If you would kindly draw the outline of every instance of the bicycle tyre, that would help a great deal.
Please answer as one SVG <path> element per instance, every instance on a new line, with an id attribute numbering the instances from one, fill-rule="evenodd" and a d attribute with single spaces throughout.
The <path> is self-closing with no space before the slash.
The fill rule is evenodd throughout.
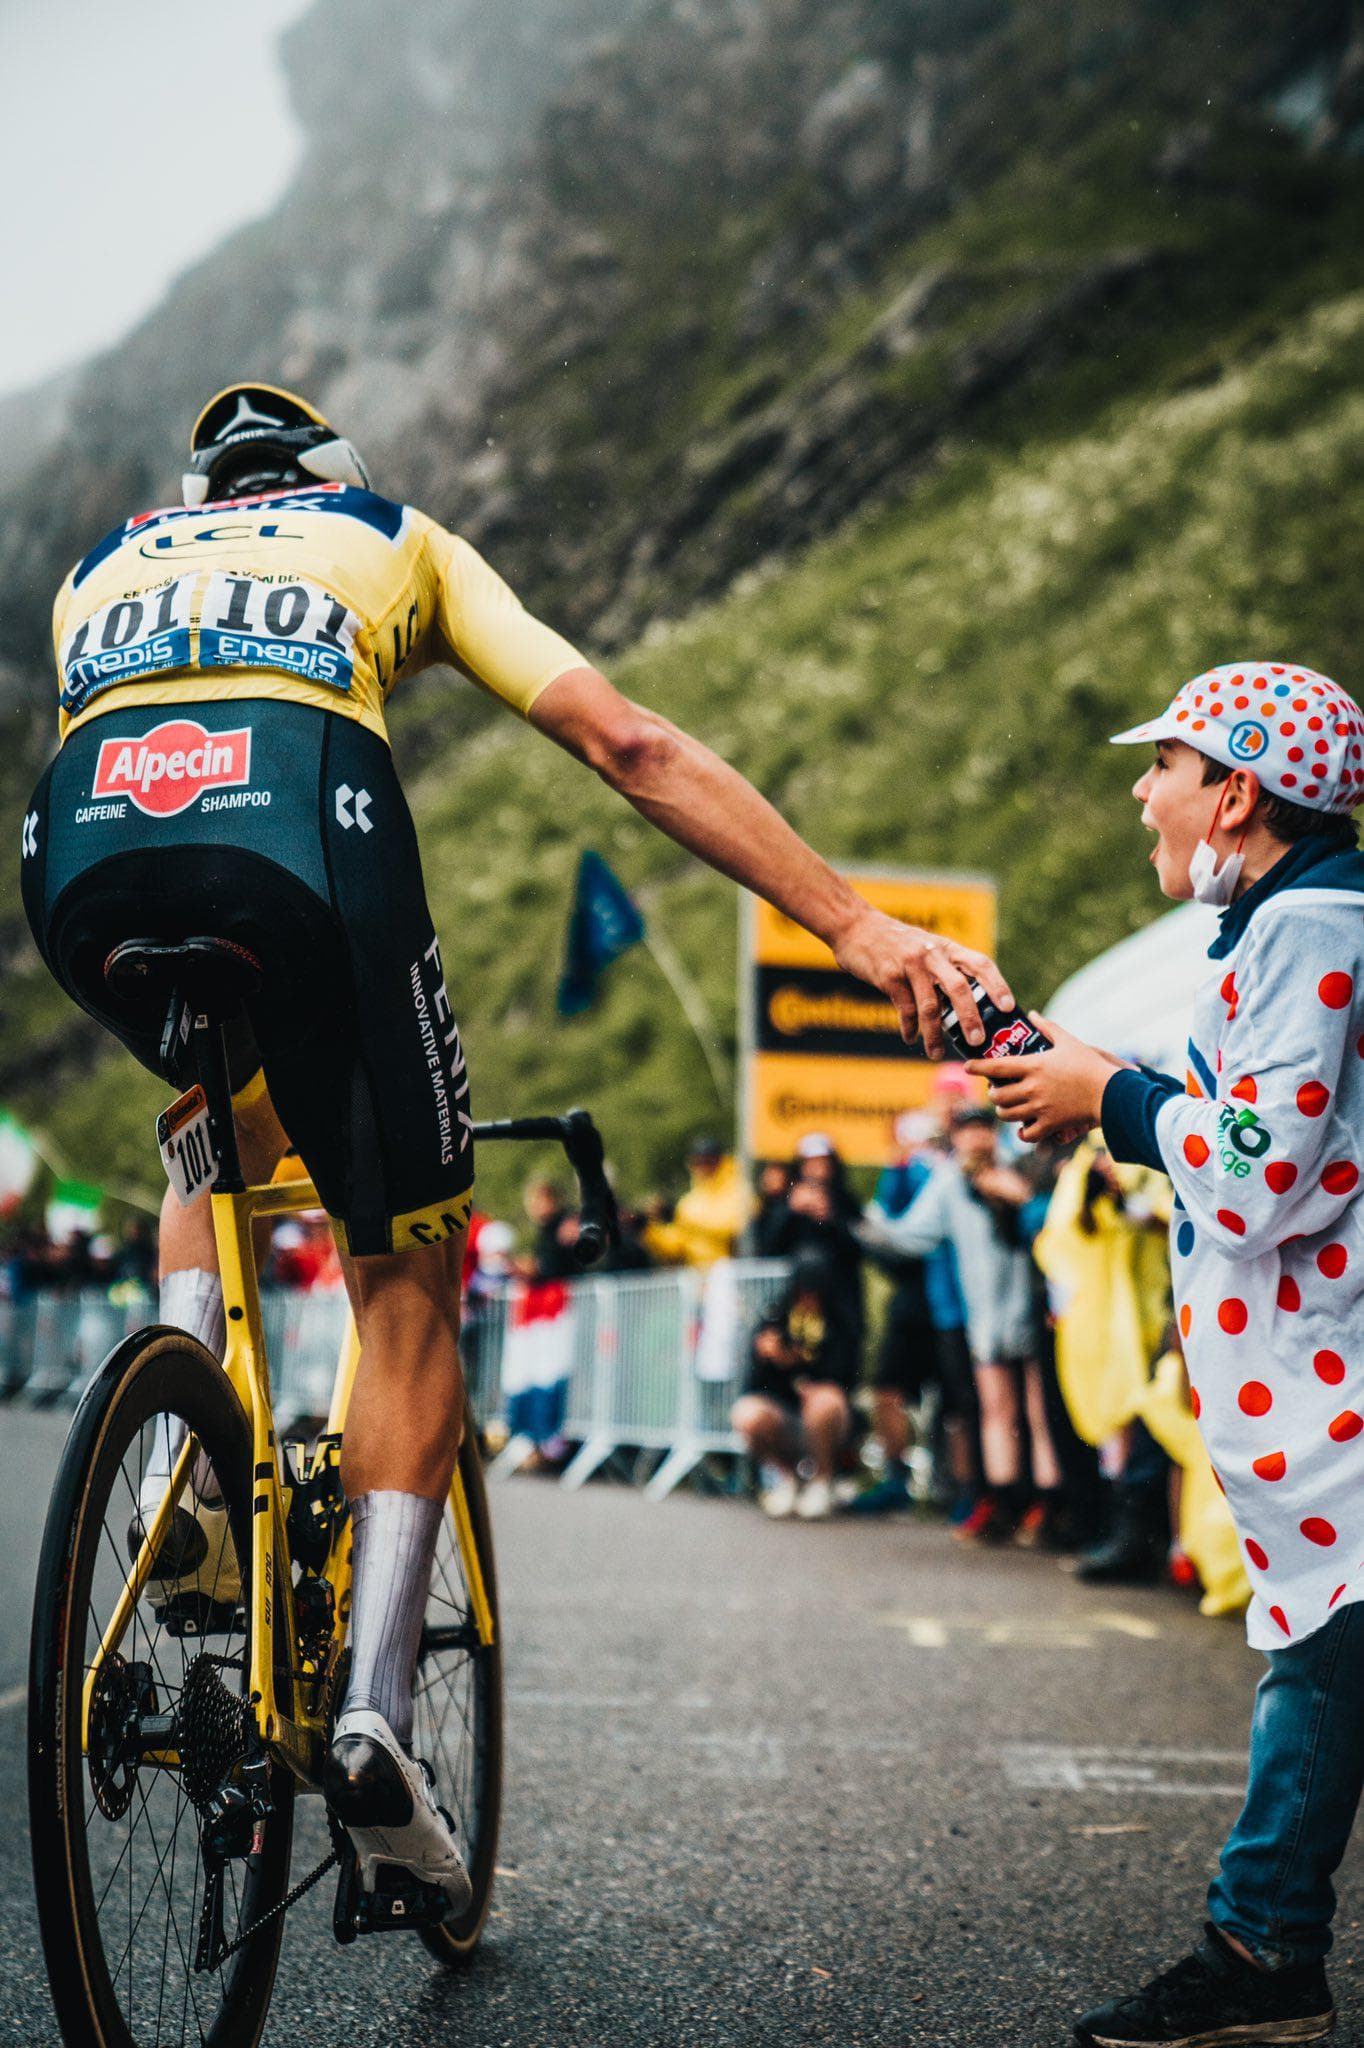
<path id="1" fill-rule="evenodd" d="M 87 1644 L 102 1633 L 92 1590 L 97 1568 L 111 1585 L 128 1567 L 109 1519 L 121 1532 L 127 1510 L 116 1490 L 127 1459 L 156 1415 L 176 1415 L 190 1428 L 211 1463 L 244 1579 L 249 1571 L 252 1514 L 250 1433 L 240 1404 L 217 1360 L 182 1332 L 153 1326 L 117 1345 L 88 1387 L 71 1425 L 50 1502 L 38 1570 L 31 1647 L 28 1746 L 31 1843 L 39 1922 L 51 1990 L 63 2041 L 76 2048 L 170 2048 L 178 2002 L 182 2038 L 210 2048 L 257 2048 L 272 1993 L 284 1920 L 280 1915 L 215 1972 L 192 1972 L 197 1912 L 182 1930 L 174 1904 L 181 1822 L 187 1815 L 194 1853 L 183 1882 L 195 1907 L 203 1896 L 196 1816 L 176 1770 L 141 1764 L 134 1769 L 134 1799 L 143 1773 L 149 1781 L 117 1864 L 127 1859 L 130 1927 L 127 1947 L 112 1971 L 99 1915 L 115 1879 L 110 1876 L 97 1902 L 91 1852 L 107 1857 L 114 1841 L 91 1830 L 105 1815 L 97 1797 L 88 1812 L 93 1774 L 82 1751 L 82 1685 L 65 1679 L 86 1669 Z M 233 1922 L 224 1932 L 243 1931 L 281 1900 L 287 1889 L 292 1843 L 293 1779 L 277 1764 L 270 1773 L 274 1811 L 265 1825 L 255 1869 L 231 1864 Z M 161 1885 L 167 1919 L 163 1935 L 145 1903 L 132 1923 L 136 1822 L 169 1796 L 177 1802 L 168 1883 L 163 1850 L 152 1881 Z M 133 1947 L 149 1917 L 161 1942 L 160 1985 L 153 2024 L 149 1991 L 139 2016 Z M 184 1641 L 146 1620 L 141 1603 L 130 1626 L 134 1656 L 141 1625 L 161 1692 L 178 1703 L 176 1688 L 163 1674 L 161 1655 L 185 1657 Z M 281 1631 L 275 1656 L 281 1711 L 292 1712 L 291 1679 Z M 246 1637 L 232 1634 L 233 1658 L 243 1691 Z M 157 1960 L 138 1953 L 136 1968 L 154 1983 Z M 167 1976 L 184 1982 L 165 2011 Z M 206 2027 L 203 2012 L 217 1996 L 217 2010 Z M 119 1989 L 127 1960 L 128 1990 Z"/>
<path id="2" fill-rule="evenodd" d="M 472 1727 L 462 1715 L 460 1732 L 451 1730 L 447 1713 L 442 1740 L 432 1740 L 441 1725 L 425 1703 L 433 1697 L 432 1669 L 443 1661 L 428 1649 L 430 1628 L 449 1620 L 452 1605 L 467 1623 L 472 1619 L 467 1586 L 454 1533 L 453 1509 L 448 1507 L 443 1521 L 416 1680 L 417 1700 L 414 1747 L 433 1764 L 437 1796 L 456 1818 L 473 1890 L 470 1905 L 459 1919 L 421 1930 L 421 1939 L 430 1953 L 448 1968 L 465 1969 L 473 1962 L 491 1908 L 502 1801 L 503 1743 L 503 1669 L 501 1627 L 491 1523 L 476 1424 L 466 1402 L 464 1430 L 458 1464 L 493 1622 L 493 1642 L 469 1652 L 462 1663 L 449 1659 L 451 1686 L 460 1676 L 472 1710 Z"/>

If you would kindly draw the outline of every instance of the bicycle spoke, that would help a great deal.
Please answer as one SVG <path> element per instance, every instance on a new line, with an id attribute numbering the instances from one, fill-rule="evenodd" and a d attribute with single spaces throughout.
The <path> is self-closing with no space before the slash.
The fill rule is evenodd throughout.
<path id="1" fill-rule="evenodd" d="M 175 1973 L 181 1976 L 179 2040 L 204 2039 L 219 2004 L 226 1999 L 229 1964 L 219 1967 L 214 1980 L 197 1983 L 193 1960 L 203 1874 L 196 1816 L 177 1770 L 140 1765 L 128 1811 L 118 1822 L 106 1819 L 95 1800 L 89 1770 L 82 1771 L 85 1824 L 92 1865 L 94 1917 L 102 1932 L 108 1971 L 130 2029 L 154 2016 L 154 2038 L 160 2041 L 168 2018 L 174 2028 Z M 86 1676 L 101 1666 L 100 1643 L 114 1608 L 130 1589 L 135 1561 L 116 1528 L 126 1514 L 129 1531 L 141 1522 L 148 1430 L 143 1429 L 113 1473 L 94 1537 L 90 1601 L 85 1611 Z M 153 1621 L 145 1591 L 131 1609 L 120 1665 L 145 1669 L 155 1690 L 157 1712 L 173 1712 L 182 1698 L 188 1664 L 203 1653 L 202 1638 L 177 1636 Z M 226 1936 L 230 1940 L 255 1917 L 254 1884 L 233 1860 L 226 1863 Z M 199 1520 L 206 1493 L 221 1494 L 213 1461 L 196 1442 L 182 1509 Z M 216 1556 L 207 1598 L 218 1598 L 228 1562 L 226 1542 Z M 245 1653 L 224 1667 L 241 1679 Z M 179 1852 L 185 1826 L 195 1831 L 185 1856 Z M 159 1417 L 152 1427 L 168 1427 Z"/>

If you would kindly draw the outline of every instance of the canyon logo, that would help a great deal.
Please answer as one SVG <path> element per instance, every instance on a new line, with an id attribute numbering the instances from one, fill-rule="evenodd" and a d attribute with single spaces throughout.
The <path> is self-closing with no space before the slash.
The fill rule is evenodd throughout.
<path id="1" fill-rule="evenodd" d="M 167 818 L 187 809 L 209 790 L 242 785 L 249 781 L 252 728 L 210 733 L 192 719 L 175 719 L 162 723 L 142 737 L 108 739 L 101 744 L 92 789 L 94 798 L 129 798 L 142 813 L 155 818 Z"/>

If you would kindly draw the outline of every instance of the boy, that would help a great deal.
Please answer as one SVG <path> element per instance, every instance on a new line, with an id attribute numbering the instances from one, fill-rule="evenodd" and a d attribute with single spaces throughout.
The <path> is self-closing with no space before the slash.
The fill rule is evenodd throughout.
<path id="1" fill-rule="evenodd" d="M 1364 1208 L 1358 1201 L 1364 1148 L 1364 866 L 1349 813 L 1364 795 L 1364 711 L 1328 678 L 1291 664 L 1237 663 L 1211 670 L 1187 684 L 1160 718 L 1117 736 L 1116 744 L 1153 742 L 1156 758 L 1135 786 L 1163 893 L 1225 906 L 1211 976 L 1197 1000 L 1186 1082 L 1129 1068 L 1047 1024 L 1052 1052 L 973 1068 L 995 1083 L 997 1104 L 1027 1139 L 1099 1121 L 1114 1158 L 1162 1168 L 1173 1181 L 1172 1272 L 1196 1415 L 1235 1520 L 1252 1587 L 1248 1639 L 1269 1658 L 1253 1711 L 1247 1796 L 1208 1896 L 1210 1923 L 1193 1953 L 1137 1993 L 1088 2012 L 1075 2031 L 1084 2048 L 1321 2040 L 1335 2023 L 1324 1967 L 1335 1900 L 1330 1880 L 1348 1841 L 1364 1774 Z"/>

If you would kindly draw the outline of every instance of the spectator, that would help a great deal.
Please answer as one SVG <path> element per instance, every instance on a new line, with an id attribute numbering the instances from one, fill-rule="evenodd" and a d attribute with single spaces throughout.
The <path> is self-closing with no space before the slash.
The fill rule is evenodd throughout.
<path id="1" fill-rule="evenodd" d="M 893 1221 L 875 1202 L 870 1206 L 863 1240 L 868 1249 L 922 1256 L 944 1244 L 953 1245 L 967 1310 L 968 1332 L 980 1411 L 985 1486 L 976 1509 L 957 1532 L 967 1540 L 1049 1539 L 1058 1526 L 1060 1473 L 1046 1415 L 1045 1392 L 1039 1367 L 1031 1256 L 1021 1214 L 1034 1192 L 1022 1175 L 998 1163 L 996 1117 L 991 1108 L 964 1105 L 951 1114 L 952 1159 L 936 1172 L 903 1216 Z M 1031 1474 L 1024 1470 L 1024 1418 L 1031 1458 Z"/>
<path id="2" fill-rule="evenodd" d="M 840 1320 L 848 1332 L 858 1361 L 853 1381 L 859 1376 L 865 1322 L 861 1271 L 863 1252 L 856 1230 L 861 1218 L 860 1204 L 847 1183 L 844 1166 L 830 1138 L 821 1134 L 808 1134 L 798 1142 L 792 1180 L 783 1212 L 774 1217 L 767 1236 L 771 1255 L 795 1258 L 808 1251 L 823 1260 L 838 1298 Z"/>
<path id="3" fill-rule="evenodd" d="M 797 1256 L 790 1281 L 754 1334 L 747 1391 L 735 1404 L 731 1420 L 753 1459 L 776 1473 L 762 1494 L 762 1508 L 775 1519 L 795 1514 L 806 1520 L 825 1520 L 833 1513 L 832 1481 L 837 1454 L 849 1436 L 851 1424 L 850 1394 L 857 1380 L 858 1354 L 844 1310 L 842 1295 L 821 1255 L 806 1251 Z M 802 1490 L 798 1470 L 807 1458 L 814 1472 Z"/>
<path id="4" fill-rule="evenodd" d="M 1117 1166 L 1099 1139 L 1089 1137 L 1062 1168 L 1034 1251 L 1051 1285 L 1056 1318 L 1056 1363 L 1068 1411 L 1082 1439 L 1101 1446 L 1113 1488 L 1112 1526 L 1105 1540 L 1088 1551 L 1078 1567 L 1079 1575 L 1096 1583 L 1152 1580 L 1164 1573 L 1170 1537 L 1168 1502 L 1169 1460 L 1138 1418 L 1169 1315 L 1169 1267 L 1165 1241 L 1172 1201 L 1169 1180 L 1142 1166 Z"/>
<path id="5" fill-rule="evenodd" d="M 644 1240 L 646 1221 L 641 1210 L 625 1204 L 618 1204 L 619 1243 L 609 1249 L 594 1270 L 600 1273 L 622 1273 L 648 1270 L 653 1263 Z"/>
<path id="6" fill-rule="evenodd" d="M 861 1515 L 889 1512 L 911 1505 L 906 1455 L 911 1433 L 909 1406 L 920 1402 L 930 1386 L 938 1390 L 934 1490 L 947 1481 L 952 1518 L 962 1522 L 973 1510 L 979 1485 L 979 1423 L 973 1371 L 965 1332 L 966 1316 L 953 1247 L 949 1241 L 921 1258 L 907 1257 L 893 1269 L 894 1287 L 888 1307 L 872 1392 L 872 1423 L 884 1460 L 882 1478 L 853 1502 L 850 1510 Z M 938 1141 L 944 1119 L 930 1110 L 907 1112 L 896 1121 L 898 1160 L 880 1174 L 874 1199 L 881 1213 L 893 1220 L 905 1214 L 944 1160 Z"/>
<path id="7" fill-rule="evenodd" d="M 748 1216 L 749 1202 L 734 1159 L 714 1136 L 697 1136 L 688 1151 L 689 1190 L 678 1200 L 671 1221 L 651 1220 L 644 1230 L 644 1243 L 651 1256 L 662 1263 L 704 1266 L 734 1255 Z"/>
<path id="8" fill-rule="evenodd" d="M 289 1219 L 276 1227 L 272 1241 L 271 1270 L 275 1284 L 300 1291 L 323 1291 L 335 1289 L 344 1284 L 340 1260 L 329 1219 L 320 1210 Z"/>
<path id="9" fill-rule="evenodd" d="M 746 1249 L 752 1257 L 781 1257 L 779 1244 L 787 1225 L 787 1199 L 791 1185 L 791 1168 L 785 1161 L 770 1160 L 759 1163 L 756 1173 L 756 1210 L 746 1234 Z"/>
<path id="10" fill-rule="evenodd" d="M 542 1175 L 529 1181 L 523 1193 L 523 1206 L 535 1232 L 528 1256 L 518 1263 L 525 1277 L 538 1281 L 559 1280 L 572 1277 L 579 1271 L 573 1250 L 577 1234 L 577 1217 L 570 1212 L 562 1188 L 551 1178 Z"/>
<path id="11" fill-rule="evenodd" d="M 113 1263 L 113 1277 L 116 1282 L 133 1283 L 139 1287 L 150 1289 L 157 1275 L 157 1249 L 155 1229 L 149 1217 L 134 1215 L 124 1223 Z"/>
<path id="12" fill-rule="evenodd" d="M 460 1333 L 460 1346 L 470 1403 L 476 1415 L 486 1420 L 489 1413 L 503 1325 L 502 1300 L 510 1273 L 515 1234 L 509 1224 L 494 1218 L 480 1217 L 477 1233 L 471 1228 L 472 1259 L 466 1255 L 463 1278 L 464 1300 Z"/>

